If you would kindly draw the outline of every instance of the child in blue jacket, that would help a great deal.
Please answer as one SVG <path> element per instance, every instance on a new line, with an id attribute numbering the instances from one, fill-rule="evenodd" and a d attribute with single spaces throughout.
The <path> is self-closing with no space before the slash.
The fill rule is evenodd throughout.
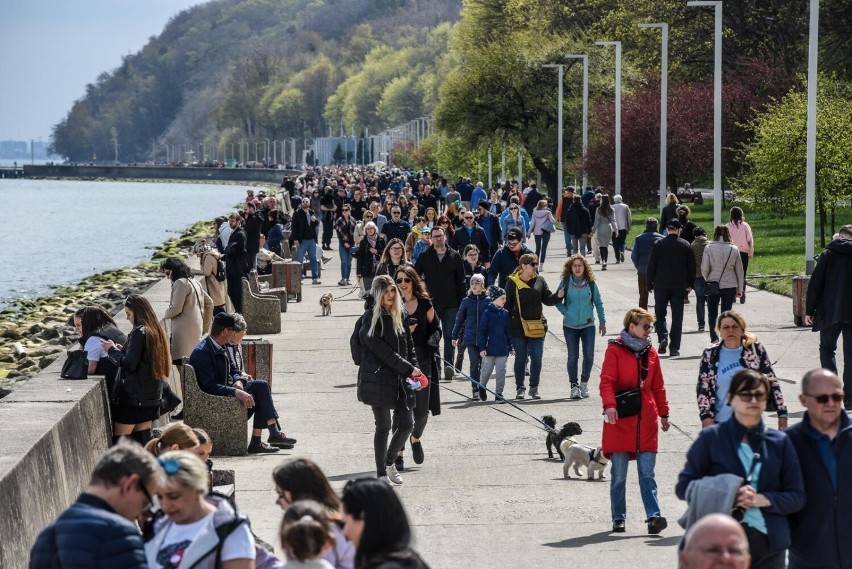
<path id="1" fill-rule="evenodd" d="M 500 403 L 506 403 L 502 395 L 504 387 L 508 357 L 513 351 L 509 326 L 510 314 L 504 307 L 506 300 L 505 290 L 493 284 L 488 290 L 488 294 L 491 301 L 480 321 L 477 337 L 477 344 L 480 348 L 479 355 L 482 359 L 481 366 L 480 383 L 486 386 L 492 370 L 496 369 L 496 400 Z"/>
<path id="2" fill-rule="evenodd" d="M 471 276 L 469 294 L 462 300 L 451 335 L 453 346 L 466 346 L 470 362 L 470 377 L 474 379 L 479 378 L 481 360 L 477 340 L 477 333 L 481 317 L 490 302 L 485 290 L 485 277 L 479 273 Z M 472 382 L 472 397 L 474 401 L 485 400 L 487 392 Z"/>

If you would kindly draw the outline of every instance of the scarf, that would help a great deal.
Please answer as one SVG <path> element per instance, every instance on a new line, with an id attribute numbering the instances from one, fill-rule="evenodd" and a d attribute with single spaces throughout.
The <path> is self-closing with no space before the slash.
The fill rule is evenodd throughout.
<path id="1" fill-rule="evenodd" d="M 651 343 L 650 339 L 642 339 L 634 337 L 625 330 L 622 330 L 619 336 L 624 346 L 626 347 L 638 355 L 644 350 L 648 349 Z"/>

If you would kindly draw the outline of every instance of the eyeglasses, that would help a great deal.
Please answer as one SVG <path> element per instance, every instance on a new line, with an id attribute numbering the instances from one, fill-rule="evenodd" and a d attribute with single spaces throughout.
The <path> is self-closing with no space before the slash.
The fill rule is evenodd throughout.
<path id="1" fill-rule="evenodd" d="M 767 392 L 763 391 L 758 391 L 754 392 L 740 392 L 736 394 L 739 397 L 746 403 L 750 402 L 754 400 L 758 402 L 765 401 L 767 398 Z"/>
<path id="2" fill-rule="evenodd" d="M 399 277 L 395 280 L 397 284 L 401 284 L 406 283 L 404 284 L 409 284 L 413 282 L 411 278 L 407 277 Z"/>
<path id="3" fill-rule="evenodd" d="M 140 480 L 138 483 L 140 490 L 145 497 L 147 501 L 147 505 L 143 508 L 143 512 L 147 512 L 152 510 L 156 505 L 153 498 L 145 486 Z"/>
<path id="4" fill-rule="evenodd" d="M 844 397 L 844 393 L 839 393 L 825 394 L 815 395 L 807 394 L 803 393 L 804 396 L 813 398 L 818 404 L 824 405 L 828 403 L 829 399 L 835 403 L 839 403 L 843 401 Z"/>
<path id="5" fill-rule="evenodd" d="M 166 473 L 171 476 L 177 473 L 181 468 L 180 463 L 176 460 L 171 458 L 167 459 L 157 458 L 158 462 L 162 467 Z"/>
<path id="6" fill-rule="evenodd" d="M 467 220 L 472 220 L 475 218 L 472 216 L 465 216 L 464 219 Z"/>
<path id="7" fill-rule="evenodd" d="M 633 325 L 634 325 L 646 331 L 647 331 L 651 330 L 652 326 L 651 324 L 647 324 L 633 323 Z"/>

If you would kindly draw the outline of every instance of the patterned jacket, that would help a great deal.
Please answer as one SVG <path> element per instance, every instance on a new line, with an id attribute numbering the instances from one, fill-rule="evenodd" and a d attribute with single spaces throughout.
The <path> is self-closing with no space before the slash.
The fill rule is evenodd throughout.
<path id="1" fill-rule="evenodd" d="M 717 372 L 721 341 L 705 349 L 701 359 L 697 387 L 697 401 L 701 420 L 715 417 L 715 412 L 717 396 Z M 784 417 L 788 415 L 780 384 L 775 375 L 765 348 L 759 342 L 755 342 L 750 348 L 744 348 L 740 360 L 740 365 L 744 368 L 758 371 L 768 378 L 775 406 L 779 417 Z M 770 409 L 773 402 L 769 402 L 766 409 Z"/>

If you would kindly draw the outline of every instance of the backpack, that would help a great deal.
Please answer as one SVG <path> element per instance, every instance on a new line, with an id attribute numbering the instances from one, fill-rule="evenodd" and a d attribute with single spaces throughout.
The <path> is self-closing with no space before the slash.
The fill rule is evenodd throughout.
<path id="1" fill-rule="evenodd" d="M 216 270 L 215 277 L 217 281 L 222 282 L 226 281 L 226 274 L 224 261 L 220 257 L 216 257 Z"/>
<path id="2" fill-rule="evenodd" d="M 350 338 L 350 350 L 353 361 L 356 366 L 360 366 L 362 362 L 365 348 L 360 339 L 360 332 L 364 316 L 368 314 L 366 310 L 357 320 Z"/>

